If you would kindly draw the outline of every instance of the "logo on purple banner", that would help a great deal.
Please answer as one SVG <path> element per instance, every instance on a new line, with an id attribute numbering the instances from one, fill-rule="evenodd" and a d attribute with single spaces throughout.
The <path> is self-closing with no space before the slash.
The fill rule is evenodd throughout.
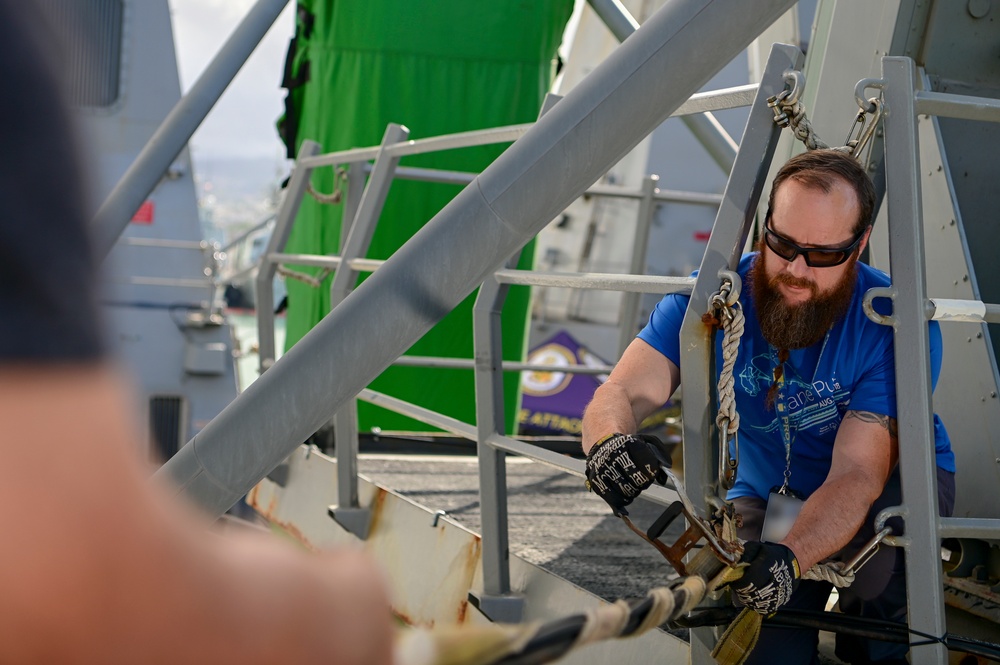
<path id="1" fill-rule="evenodd" d="M 525 371 L 521 373 L 522 405 L 519 416 L 520 432 L 527 435 L 580 435 L 582 426 L 582 414 L 598 386 L 607 379 L 607 374 L 574 374 L 559 370 L 568 366 L 580 364 L 594 367 L 607 366 L 607 362 L 584 347 L 567 332 L 561 331 L 530 351 L 527 359 L 530 364 L 551 366 L 552 370 L 538 371 Z"/>

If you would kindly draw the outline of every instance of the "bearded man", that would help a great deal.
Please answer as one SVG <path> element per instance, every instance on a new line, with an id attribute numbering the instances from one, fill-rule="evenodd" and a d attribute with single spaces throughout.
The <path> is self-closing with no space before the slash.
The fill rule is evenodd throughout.
<path id="1" fill-rule="evenodd" d="M 800 154 L 785 164 L 774 178 L 763 232 L 753 253 L 744 257 L 737 270 L 746 285 L 739 299 L 747 319 L 733 373 L 740 426 L 739 469 L 728 498 L 743 517 L 739 536 L 746 541 L 744 576 L 731 586 L 741 603 L 767 616 L 781 607 L 822 610 L 830 595 L 830 584 L 798 580 L 812 565 L 832 557 L 848 560 L 874 535 L 873 522 L 880 509 L 900 504 L 893 337 L 891 328 L 871 323 L 862 310 L 863 295 L 871 288 L 888 286 L 889 276 L 857 261 L 868 242 L 875 202 L 874 186 L 857 160 L 838 151 L 822 150 Z M 582 424 L 589 484 L 618 514 L 655 479 L 661 443 L 650 437 L 636 437 L 637 424 L 666 402 L 680 384 L 680 327 L 690 298 L 672 294 L 661 301 L 586 410 Z M 868 618 L 905 621 L 906 601 L 903 552 L 883 546 L 839 595 L 840 611 Z M 766 621 L 750 662 L 817 663 L 817 631 L 769 627 Z M 905 662 L 906 645 L 838 636 L 837 656 L 850 663 Z M 942 515 L 951 515 L 954 503 L 954 458 L 944 425 L 934 416 L 939 502 Z M 932 383 L 937 380 L 941 362 L 941 336 L 936 322 L 929 323 Z M 717 334 L 717 367 L 721 369 L 722 333 Z"/>

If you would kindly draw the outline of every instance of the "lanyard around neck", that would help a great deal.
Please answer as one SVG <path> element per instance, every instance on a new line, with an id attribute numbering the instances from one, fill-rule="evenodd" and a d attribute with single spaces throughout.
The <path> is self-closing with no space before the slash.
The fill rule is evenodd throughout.
<path id="1" fill-rule="evenodd" d="M 798 429 L 792 430 L 785 378 L 787 374 L 784 367 L 788 360 L 775 365 L 772 377 L 776 375 L 776 380 L 778 384 L 778 389 L 776 397 L 776 409 L 780 424 L 780 429 L 785 449 L 786 464 L 783 477 L 783 482 L 778 491 L 781 494 L 787 494 L 789 490 L 791 452 L 791 448 Z M 828 329 L 821 346 L 810 384 L 810 388 L 815 382 L 825 349 L 829 340 L 830 334 Z M 771 349 L 775 354 L 776 361 L 778 357 L 777 352 L 772 345 Z M 781 372 L 777 371 L 780 366 Z"/>

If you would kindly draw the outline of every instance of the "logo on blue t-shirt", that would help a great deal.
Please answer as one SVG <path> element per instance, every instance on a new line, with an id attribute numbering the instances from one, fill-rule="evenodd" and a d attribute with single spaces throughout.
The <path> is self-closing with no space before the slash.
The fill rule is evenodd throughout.
<path id="1" fill-rule="evenodd" d="M 783 396 L 775 398 L 784 402 L 789 415 L 789 423 L 794 432 L 816 426 L 818 435 L 834 431 L 839 427 L 843 411 L 849 401 L 850 393 L 842 387 L 834 375 L 825 379 L 815 378 L 810 382 L 803 379 L 787 362 L 785 367 L 791 370 L 785 378 Z M 758 354 L 749 360 L 739 373 L 741 389 L 749 396 L 756 397 L 768 392 L 774 382 L 773 373 L 778 364 L 776 356 L 772 350 L 767 353 Z M 767 433 L 780 431 L 780 419 L 775 409 L 770 410 L 776 414 L 768 423 L 753 428 Z"/>

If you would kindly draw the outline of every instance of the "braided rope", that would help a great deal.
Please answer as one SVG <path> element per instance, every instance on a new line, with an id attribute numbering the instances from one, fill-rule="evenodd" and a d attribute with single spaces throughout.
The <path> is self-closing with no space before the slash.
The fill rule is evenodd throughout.
<path id="1" fill-rule="evenodd" d="M 307 183 L 306 190 L 317 202 L 324 204 L 336 204 L 341 202 L 342 198 L 342 192 L 338 186 L 331 194 L 326 194 L 316 190 L 311 183 Z"/>
<path id="2" fill-rule="evenodd" d="M 314 288 L 318 288 L 322 285 L 322 281 L 333 271 L 327 268 L 322 269 L 314 276 L 293 270 L 283 265 L 276 266 L 276 272 L 284 277 L 296 280 L 306 284 Z"/>
<path id="3" fill-rule="evenodd" d="M 788 127 L 796 138 L 804 144 L 808 150 L 827 149 L 845 153 L 859 158 L 863 149 L 871 146 L 871 139 L 875 132 L 877 122 L 881 115 L 881 102 L 875 98 L 868 100 L 872 110 L 862 109 L 855 123 L 861 122 L 863 129 L 862 133 L 857 140 L 849 140 L 845 146 L 830 146 L 818 136 L 806 114 L 805 107 L 796 94 L 787 90 L 769 99 L 768 103 L 775 115 L 774 122 L 782 127 Z M 874 120 L 866 128 L 863 119 L 868 112 L 874 112 Z"/>
<path id="4" fill-rule="evenodd" d="M 630 611 L 628 603 L 623 600 L 618 600 L 610 605 L 586 610 L 584 623 L 578 635 L 570 648 L 576 648 L 590 643 L 604 640 L 619 636 L 625 628 L 628 622 Z"/>
<path id="5" fill-rule="evenodd" d="M 572 650 L 597 641 L 640 635 L 668 621 L 674 621 L 692 611 L 706 595 L 707 585 L 702 577 L 695 575 L 680 580 L 668 587 L 660 587 L 650 590 L 644 599 L 630 603 L 623 600 L 591 609 L 585 613 L 554 620 L 547 623 L 438 626 L 431 629 L 417 629 L 406 631 L 396 643 L 394 650 L 396 665 L 478 665 L 539 663 L 557 660 Z"/>
<path id="6" fill-rule="evenodd" d="M 740 418 L 736 407 L 733 370 L 738 353 L 740 339 L 744 331 L 745 321 L 741 306 L 732 306 L 728 311 L 733 315 L 720 317 L 723 325 L 724 335 L 722 347 L 723 357 L 723 367 L 719 379 L 718 388 L 720 407 L 716 417 L 716 425 L 728 435 L 733 435 L 739 430 Z"/>
<path id="7" fill-rule="evenodd" d="M 844 575 L 843 570 L 845 564 L 841 562 L 831 561 L 832 562 L 817 563 L 803 575 L 803 579 L 828 582 L 839 588 L 847 587 L 851 585 L 855 578 L 855 574 L 851 572 Z"/>
<path id="8" fill-rule="evenodd" d="M 808 150 L 827 149 L 831 147 L 819 138 L 806 114 L 804 106 L 800 101 L 795 101 L 794 104 L 788 105 L 779 103 L 783 110 L 789 115 L 788 120 L 790 128 L 797 139 L 804 143 Z M 839 150 L 846 150 L 850 150 L 842 148 Z"/>

